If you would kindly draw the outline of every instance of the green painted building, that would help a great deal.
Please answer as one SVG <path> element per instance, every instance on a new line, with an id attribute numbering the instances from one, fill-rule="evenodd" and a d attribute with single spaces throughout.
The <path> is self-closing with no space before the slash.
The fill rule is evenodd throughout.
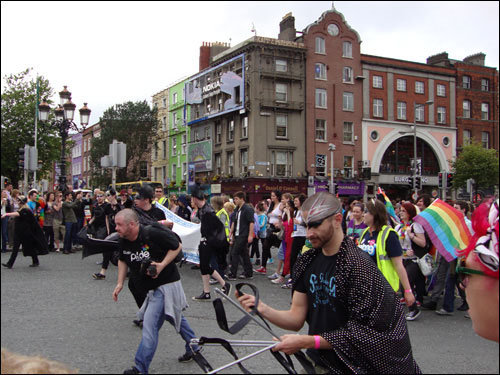
<path id="1" fill-rule="evenodd" d="M 189 117 L 190 106 L 184 106 L 185 102 L 184 97 L 184 87 L 186 80 L 183 80 L 168 88 L 169 94 L 169 98 L 168 145 L 168 170 L 167 172 L 169 184 L 167 186 L 169 193 L 186 193 L 187 165 L 187 155 L 188 141 L 190 138 L 190 130 L 186 123 L 185 119 Z"/>

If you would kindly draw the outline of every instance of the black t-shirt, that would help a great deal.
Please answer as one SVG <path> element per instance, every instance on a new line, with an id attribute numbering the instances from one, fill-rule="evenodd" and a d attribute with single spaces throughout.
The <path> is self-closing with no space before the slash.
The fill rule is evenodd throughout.
<path id="1" fill-rule="evenodd" d="M 377 237 L 379 233 L 378 231 L 373 231 L 371 235 L 369 231 L 367 231 L 362 240 L 359 240 L 358 247 L 369 255 L 373 261 L 377 264 L 376 253 L 376 245 Z M 398 235 L 394 231 L 390 231 L 386 241 L 386 247 L 385 247 L 387 254 L 390 258 L 394 257 L 403 256 L 403 251 L 399 239 Z"/>
<path id="2" fill-rule="evenodd" d="M 147 215 L 156 221 L 165 220 L 166 218 L 165 214 L 162 210 L 158 208 L 153 205 L 151 209 L 148 211 L 144 211 Z"/>
<path id="3" fill-rule="evenodd" d="M 130 241 L 120 238 L 120 254 L 119 259 L 125 262 L 128 266 L 131 272 L 130 277 L 136 280 L 136 285 L 140 288 L 146 290 L 154 289 L 162 285 L 180 280 L 180 276 L 177 267 L 173 261 L 166 266 L 156 279 L 146 275 L 141 275 L 140 271 L 142 259 L 149 259 L 156 262 L 161 262 L 170 250 L 176 250 L 180 244 L 175 234 L 169 230 L 150 227 L 149 232 L 149 239 L 145 234 L 144 226 L 140 225 L 139 235 L 135 241 Z"/>
<path id="4" fill-rule="evenodd" d="M 116 227 L 115 218 L 116 214 L 123 208 L 120 204 L 112 205 L 111 203 L 106 206 L 105 211 L 106 216 L 108 217 L 108 221 L 110 226 L 110 233 L 112 233 L 116 231 Z"/>
<path id="5" fill-rule="evenodd" d="M 296 291 L 307 294 L 308 300 L 308 310 L 306 320 L 309 326 L 308 334 L 313 335 L 336 330 L 345 325 L 348 319 L 347 313 L 345 307 L 341 304 L 337 298 L 336 287 L 336 266 L 338 254 L 331 256 L 326 256 L 321 252 L 305 271 L 297 282 L 295 289 Z M 318 359 L 316 352 L 327 357 L 331 354 L 329 350 L 308 350 L 307 352 L 319 365 L 322 361 Z"/>
<path id="6" fill-rule="evenodd" d="M 104 202 L 104 203 L 100 205 L 98 204 L 95 205 L 92 212 L 92 217 L 94 217 L 92 224 L 95 228 L 104 227 L 106 227 L 106 223 L 105 220 L 108 203 Z"/>

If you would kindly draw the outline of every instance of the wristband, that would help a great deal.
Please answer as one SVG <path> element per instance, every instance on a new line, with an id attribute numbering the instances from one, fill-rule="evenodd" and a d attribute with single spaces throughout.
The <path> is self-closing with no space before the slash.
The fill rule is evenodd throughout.
<path id="1" fill-rule="evenodd" d="M 314 349 L 319 350 L 320 348 L 320 336 L 318 335 L 314 335 L 315 342 L 315 346 Z"/>
<path id="2" fill-rule="evenodd" d="M 408 289 L 403 291 L 406 293 L 412 293 L 412 289 Z"/>

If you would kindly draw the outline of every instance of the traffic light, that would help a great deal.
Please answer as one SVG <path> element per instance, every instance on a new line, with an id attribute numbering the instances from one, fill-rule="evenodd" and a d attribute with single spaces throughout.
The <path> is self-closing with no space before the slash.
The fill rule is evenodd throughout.
<path id="1" fill-rule="evenodd" d="M 443 187 L 443 172 L 439 172 L 438 177 L 438 188 L 442 189 Z"/>
<path id="2" fill-rule="evenodd" d="M 453 184 L 453 174 L 451 173 L 447 173 L 446 182 L 446 184 L 447 188 L 451 188 Z"/>
<path id="3" fill-rule="evenodd" d="M 18 162 L 19 168 L 23 169 L 27 169 L 29 160 L 29 146 L 25 145 L 25 147 L 21 148 L 19 148 L 19 160 Z"/>
<path id="4" fill-rule="evenodd" d="M 415 187 L 420 190 L 421 188 L 422 190 L 422 177 L 420 176 L 416 176 L 415 179 Z"/>
<path id="5" fill-rule="evenodd" d="M 412 189 L 414 188 L 413 181 L 413 177 L 411 176 L 409 177 L 408 178 L 408 184 Z"/>

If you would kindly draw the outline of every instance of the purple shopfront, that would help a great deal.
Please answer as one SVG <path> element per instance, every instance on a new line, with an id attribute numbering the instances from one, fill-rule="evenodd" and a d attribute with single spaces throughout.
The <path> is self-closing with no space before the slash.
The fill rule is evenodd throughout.
<path id="1" fill-rule="evenodd" d="M 356 182 L 343 182 L 341 181 L 336 183 L 336 193 L 339 197 L 356 196 L 363 196 L 365 189 L 365 185 L 364 181 Z M 316 192 L 329 191 L 329 185 L 328 181 L 315 181 L 314 187 Z"/>

